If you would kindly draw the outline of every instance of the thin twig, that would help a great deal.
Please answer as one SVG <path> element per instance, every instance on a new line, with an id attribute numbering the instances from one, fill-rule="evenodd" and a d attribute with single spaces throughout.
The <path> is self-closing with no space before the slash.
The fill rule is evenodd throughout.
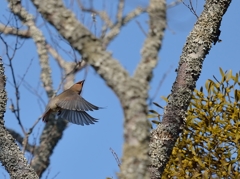
<path id="1" fill-rule="evenodd" d="M 0 38 L 4 44 L 6 49 L 6 55 L 8 59 L 9 63 L 9 65 L 12 77 L 13 83 L 15 89 L 16 107 L 15 109 L 15 106 L 12 100 L 10 101 L 12 102 L 11 106 L 13 107 L 12 112 L 13 112 L 24 135 L 26 135 L 26 132 L 22 124 L 20 117 L 20 107 L 19 103 L 20 97 L 19 86 L 16 81 L 15 73 L 12 62 L 15 56 L 16 52 L 19 48 L 18 47 L 18 41 L 19 37 L 17 35 L 16 37 L 16 41 L 14 46 L 12 55 L 9 54 L 9 46 L 5 40 L 3 39 L 1 35 L 0 34 Z"/>
<path id="2" fill-rule="evenodd" d="M 140 29 L 143 33 L 146 37 L 147 35 L 147 34 L 144 30 L 142 26 L 138 20 L 136 20 L 136 22 Z"/>
<path id="3" fill-rule="evenodd" d="M 107 47 L 107 46 L 114 38 L 115 37 L 119 34 L 121 28 L 129 22 L 134 18 L 145 12 L 146 12 L 147 9 L 145 8 L 138 7 L 132 11 L 128 14 L 123 17 L 122 18 L 120 21 L 116 21 L 113 25 L 108 28 L 110 29 L 109 32 L 105 35 L 104 33 L 104 37 L 102 33 L 101 37 L 103 40 L 103 46 L 106 47 Z"/>
<path id="4" fill-rule="evenodd" d="M 53 177 L 52 179 L 55 179 L 60 173 L 61 172 L 57 172 Z"/>
<path id="5" fill-rule="evenodd" d="M 110 150 L 114 157 L 116 162 L 117 162 L 117 163 L 120 168 L 121 163 L 118 156 L 115 151 L 111 148 L 110 149 Z"/>
<path id="6" fill-rule="evenodd" d="M 23 86 L 31 93 L 37 97 L 38 97 L 38 98 L 42 103 L 45 107 L 46 105 L 46 104 L 42 97 L 43 96 L 39 94 L 36 90 L 36 89 L 33 88 L 27 81 L 23 80 Z"/>
<path id="7" fill-rule="evenodd" d="M 30 165 L 32 161 L 33 160 L 35 151 L 37 148 L 37 139 L 40 138 L 40 126 L 37 131 L 36 137 L 35 138 L 33 133 L 33 143 L 32 141 L 33 145 L 32 155 L 31 158 L 29 160 Z"/>
<path id="8" fill-rule="evenodd" d="M 193 7 L 192 0 L 189 0 L 189 4 L 191 5 L 188 5 L 182 0 L 182 2 L 193 14 L 194 15 L 198 18 L 197 12 L 196 11 Z M 197 0 L 196 3 L 196 7 L 194 8 L 197 8 Z"/>
<path id="9" fill-rule="evenodd" d="M 183 2 L 181 1 L 183 0 L 176 0 L 172 2 L 167 5 L 167 8 L 170 8 L 175 7 Z"/>
<path id="10" fill-rule="evenodd" d="M 121 21 L 121 20 L 123 16 L 123 11 L 125 3 L 125 0 L 119 0 L 117 12 L 117 21 Z"/>
<path id="11" fill-rule="evenodd" d="M 19 82 L 18 86 L 19 88 L 21 84 L 29 70 L 31 65 L 32 65 L 33 58 L 32 58 L 25 72 L 22 77 L 20 82 Z"/>
<path id="12" fill-rule="evenodd" d="M 32 127 L 28 130 L 27 134 L 24 139 L 23 144 L 23 151 L 22 149 L 23 153 L 25 153 L 26 147 L 28 145 L 28 141 L 29 137 L 31 134 L 33 130 L 40 120 L 41 118 L 40 116 L 35 122 Z"/>
<path id="13" fill-rule="evenodd" d="M 77 1 L 79 6 L 83 12 L 87 12 L 89 13 L 98 15 L 105 23 L 108 27 L 112 26 L 113 24 L 110 18 L 106 12 L 104 11 L 98 11 L 92 8 L 88 8 L 84 7 L 80 0 Z"/>

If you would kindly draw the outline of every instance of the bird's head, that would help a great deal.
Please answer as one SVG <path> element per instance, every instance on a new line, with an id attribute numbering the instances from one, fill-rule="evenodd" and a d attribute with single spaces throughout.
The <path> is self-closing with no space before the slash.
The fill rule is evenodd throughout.
<path id="1" fill-rule="evenodd" d="M 83 86 L 85 80 L 81 80 L 83 81 L 80 81 L 74 84 L 70 89 L 78 93 L 78 94 L 82 94 L 81 93 Z"/>

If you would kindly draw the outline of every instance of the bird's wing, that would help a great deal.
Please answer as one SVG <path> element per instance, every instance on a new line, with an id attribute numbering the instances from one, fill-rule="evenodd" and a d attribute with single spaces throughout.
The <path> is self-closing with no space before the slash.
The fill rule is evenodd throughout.
<path id="1" fill-rule="evenodd" d="M 96 119 L 90 116 L 90 115 L 83 111 L 76 111 L 61 109 L 61 110 L 58 115 L 59 115 L 59 117 L 67 120 L 72 123 L 84 126 L 85 125 L 94 124 L 99 119 Z"/>
<path id="2" fill-rule="evenodd" d="M 100 107 L 98 107 L 90 103 L 83 98 L 77 94 L 71 94 L 73 95 L 68 95 L 68 97 L 66 97 L 62 100 L 58 101 L 56 104 L 57 106 L 63 109 L 71 110 L 82 111 L 91 111 L 100 109 Z"/>

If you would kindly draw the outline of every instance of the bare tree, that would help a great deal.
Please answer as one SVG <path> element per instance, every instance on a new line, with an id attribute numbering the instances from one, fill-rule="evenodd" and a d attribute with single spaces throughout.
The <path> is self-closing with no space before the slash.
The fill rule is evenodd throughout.
<path id="1" fill-rule="evenodd" d="M 68 62 L 61 57 L 58 53 L 47 41 L 41 30 L 36 24 L 35 17 L 28 12 L 23 6 L 20 0 L 8 0 L 9 7 L 11 11 L 21 22 L 23 26 L 28 28 L 18 28 L 4 24 L 0 24 L 0 32 L 9 35 L 13 35 L 19 38 L 32 38 L 35 42 L 39 58 L 41 70 L 41 79 L 47 95 L 50 99 L 54 94 L 52 83 L 51 68 L 50 70 L 48 52 L 55 58 L 66 79 L 65 88 L 73 83 L 75 74 L 86 64 L 90 64 L 106 83 L 115 93 L 120 100 L 124 113 L 124 140 L 122 163 L 120 170 L 119 178 L 125 179 L 136 178 L 160 178 L 171 153 L 172 149 L 184 123 L 185 114 L 194 88 L 201 71 L 202 64 L 206 55 L 211 48 L 212 43 L 216 43 L 220 34 L 220 26 L 222 18 L 232 0 L 206 1 L 203 12 L 199 17 L 187 41 L 180 59 L 177 78 L 173 86 L 169 101 L 164 113 L 163 122 L 154 130 L 150 134 L 150 124 L 147 119 L 148 107 L 147 103 L 149 83 L 152 78 L 152 73 L 158 61 L 158 54 L 162 44 L 163 34 L 166 27 L 166 2 L 163 0 L 150 0 L 147 8 L 137 8 L 125 16 L 123 12 L 125 0 L 119 0 L 116 18 L 114 23 L 105 11 L 99 11 L 92 8 L 86 8 L 81 1 L 77 1 L 82 12 L 91 12 L 94 20 L 98 15 L 104 23 L 100 37 L 99 39 L 77 19 L 73 13 L 65 6 L 61 0 L 31 0 L 39 14 L 45 19 L 47 23 L 51 24 L 58 32 L 82 58 L 83 63 L 75 62 Z M 106 49 L 109 44 L 119 33 L 122 27 L 135 17 L 147 11 L 149 18 L 149 29 L 146 34 L 146 38 L 141 51 L 141 59 L 135 71 L 132 77 L 124 68 Z M 49 165 L 51 156 L 67 125 L 66 121 L 52 121 L 47 123 L 40 137 L 40 144 L 31 150 L 32 146 L 27 143 L 29 134 L 31 134 L 31 130 L 25 133 L 24 139 L 19 138 L 20 143 L 25 142 L 23 145 L 26 150 L 33 151 L 33 159 L 30 164 L 40 178 Z M 33 169 L 29 168 L 29 174 L 34 175 Z M 14 176 L 13 171 L 8 170 L 11 176 Z M 25 168 L 18 169 L 27 172 Z M 4 90 L 4 85 L 1 85 L 1 89 Z M 5 145 L 3 140 L 1 146 Z M 4 109 L 1 114 L 3 117 Z M 7 162 L 4 166 L 7 168 Z M 16 136 L 20 136 L 13 132 Z"/>

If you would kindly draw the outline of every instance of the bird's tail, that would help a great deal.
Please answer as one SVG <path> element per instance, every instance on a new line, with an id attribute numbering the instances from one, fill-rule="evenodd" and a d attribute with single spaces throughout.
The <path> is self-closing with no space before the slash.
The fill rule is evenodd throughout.
<path id="1" fill-rule="evenodd" d="M 49 110 L 48 110 L 44 113 L 42 117 L 42 121 L 47 122 L 48 122 L 48 120 L 49 116 L 52 111 L 50 108 Z"/>

